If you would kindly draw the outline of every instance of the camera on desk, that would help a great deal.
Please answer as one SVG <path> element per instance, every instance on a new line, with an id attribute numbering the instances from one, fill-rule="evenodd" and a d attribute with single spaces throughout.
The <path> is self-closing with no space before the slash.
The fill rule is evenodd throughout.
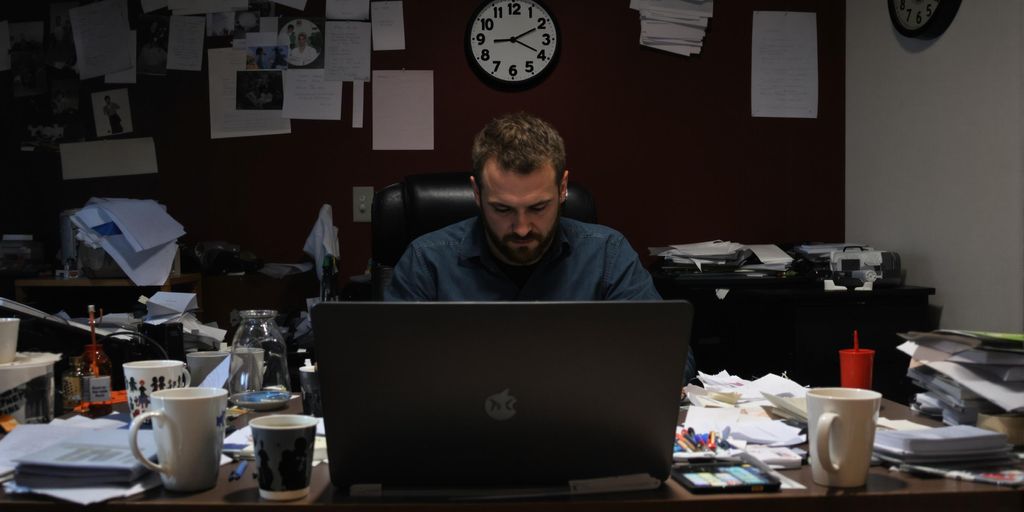
<path id="1" fill-rule="evenodd" d="M 902 282 L 902 273 L 899 254 L 888 251 L 866 250 L 859 248 L 847 248 L 842 251 L 832 251 L 830 258 L 830 267 L 834 284 L 849 289 L 865 289 L 899 286 Z"/>

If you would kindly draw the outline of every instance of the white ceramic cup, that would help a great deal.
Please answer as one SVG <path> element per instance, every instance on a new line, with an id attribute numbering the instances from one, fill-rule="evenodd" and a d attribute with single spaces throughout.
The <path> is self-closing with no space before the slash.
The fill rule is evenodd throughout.
<path id="1" fill-rule="evenodd" d="M 20 323 L 20 319 L 16 318 L 0 318 L 0 364 L 13 362 L 16 357 L 17 343 Z"/>
<path id="2" fill-rule="evenodd" d="M 859 487 L 866 483 L 881 400 L 881 394 L 870 390 L 847 388 L 817 388 L 809 390 L 806 396 L 807 405 L 810 454 L 813 481 L 818 484 L 833 487 Z"/>
<path id="3" fill-rule="evenodd" d="M 132 418 L 138 417 L 148 410 L 153 393 L 163 390 L 188 387 L 191 382 L 191 376 L 184 363 L 176 360 L 147 360 L 124 363 L 125 387 L 127 394 L 129 412 Z"/>
<path id="4" fill-rule="evenodd" d="M 134 419 L 131 424 L 129 443 L 135 458 L 148 468 L 159 473 L 164 486 L 170 490 L 187 492 L 208 489 L 216 486 L 225 430 L 227 398 L 227 390 L 222 388 L 177 388 L 154 392 L 150 409 Z M 153 418 L 153 432 L 157 447 L 158 464 L 146 459 L 138 448 L 137 433 L 148 418 Z"/>

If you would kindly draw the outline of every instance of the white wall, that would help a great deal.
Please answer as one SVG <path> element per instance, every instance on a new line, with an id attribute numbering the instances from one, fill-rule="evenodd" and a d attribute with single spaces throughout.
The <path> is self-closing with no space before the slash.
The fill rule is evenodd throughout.
<path id="1" fill-rule="evenodd" d="M 964 1 L 948 31 L 930 43 L 905 38 L 893 30 L 884 0 L 846 0 L 846 240 L 898 252 L 908 273 L 907 284 L 936 287 L 931 303 L 942 306 L 941 327 L 1024 331 L 1024 145 L 1022 121 L 1022 7 L 1017 0 Z"/>

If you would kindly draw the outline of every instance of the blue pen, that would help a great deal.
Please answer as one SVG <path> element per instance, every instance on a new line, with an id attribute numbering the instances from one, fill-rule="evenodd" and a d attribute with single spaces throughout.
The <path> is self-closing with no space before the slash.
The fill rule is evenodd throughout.
<path id="1" fill-rule="evenodd" d="M 246 471 L 248 463 L 248 460 L 242 460 L 239 464 L 237 468 L 231 473 L 229 477 L 229 481 L 234 481 L 240 479 Z"/>

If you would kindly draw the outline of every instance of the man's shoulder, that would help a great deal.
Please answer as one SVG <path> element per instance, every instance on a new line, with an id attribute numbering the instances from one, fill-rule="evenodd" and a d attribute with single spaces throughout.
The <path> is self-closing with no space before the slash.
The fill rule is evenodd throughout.
<path id="1" fill-rule="evenodd" d="M 477 219 L 475 218 L 470 218 L 449 225 L 440 229 L 425 234 L 420 236 L 413 241 L 410 246 L 418 250 L 428 250 L 446 247 L 456 247 L 462 244 L 465 239 L 470 235 Z"/>
<path id="2" fill-rule="evenodd" d="M 564 217 L 561 220 L 563 230 L 570 241 L 574 240 L 595 239 L 593 238 L 602 239 L 608 241 L 619 241 L 625 238 L 623 234 L 616 230 L 607 226 L 596 224 L 588 223 Z"/>

